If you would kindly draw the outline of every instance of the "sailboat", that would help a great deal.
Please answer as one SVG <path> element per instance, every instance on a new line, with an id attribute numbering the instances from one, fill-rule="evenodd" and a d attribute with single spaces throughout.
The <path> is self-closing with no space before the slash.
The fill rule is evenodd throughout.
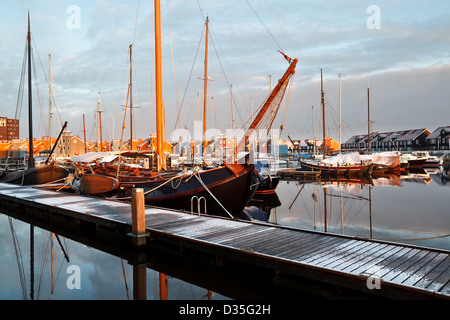
<path id="1" fill-rule="evenodd" d="M 66 178 L 70 172 L 66 169 L 48 162 L 49 158 L 47 160 L 43 165 L 35 166 L 33 151 L 33 138 L 32 115 L 32 84 L 31 61 L 31 40 L 30 21 L 30 17 L 28 13 L 28 29 L 26 46 L 27 44 L 28 68 L 28 113 L 29 127 L 28 166 L 25 170 L 11 171 L 5 170 L 0 173 L 0 182 L 24 185 L 35 185 L 46 184 L 54 182 L 60 182 Z"/>
<path id="2" fill-rule="evenodd" d="M 144 188 L 145 204 L 150 205 L 212 215 L 249 220 L 249 218 L 243 211 L 246 205 L 256 191 L 256 176 L 254 165 L 249 163 L 229 163 L 216 168 L 198 167 L 188 170 L 171 170 L 167 165 L 164 150 L 164 110 L 162 98 L 161 38 L 160 0 L 155 0 L 155 46 L 156 100 L 156 125 L 157 129 L 156 142 L 157 171 L 149 171 L 141 172 L 132 179 L 122 179 L 105 175 L 96 175 L 95 182 L 98 190 L 109 184 L 111 188 L 107 193 L 114 193 L 114 199 L 131 200 L 131 193 L 133 188 Z M 94 195 L 96 187 L 92 184 L 88 185 L 88 181 L 93 175 L 86 175 L 82 177 L 80 191 L 89 190 Z"/>
<path id="3" fill-rule="evenodd" d="M 301 159 L 300 162 L 302 169 L 314 171 L 319 171 L 323 175 L 336 175 L 359 176 L 370 175 L 373 168 L 373 163 L 370 161 L 358 160 L 358 162 L 352 161 L 343 161 L 332 157 L 327 160 L 327 148 L 325 132 L 326 127 L 325 124 L 325 103 L 323 85 L 323 71 L 321 68 L 321 99 L 323 122 L 323 157 L 319 160 L 315 159 L 309 160 Z"/>

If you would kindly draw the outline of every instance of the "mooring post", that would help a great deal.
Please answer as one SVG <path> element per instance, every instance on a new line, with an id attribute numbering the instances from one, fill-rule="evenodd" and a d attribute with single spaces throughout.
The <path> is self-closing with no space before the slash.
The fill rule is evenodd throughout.
<path id="1" fill-rule="evenodd" d="M 142 246 L 146 244 L 146 238 L 147 236 L 145 222 L 145 204 L 144 193 L 142 188 L 133 188 L 132 191 L 132 198 L 131 202 L 132 212 L 132 232 L 131 236 L 133 237 L 133 244 L 137 246 Z"/>

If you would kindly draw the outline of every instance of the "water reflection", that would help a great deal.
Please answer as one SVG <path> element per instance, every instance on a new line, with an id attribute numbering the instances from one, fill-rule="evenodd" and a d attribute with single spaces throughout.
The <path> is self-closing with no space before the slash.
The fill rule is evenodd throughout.
<path id="1" fill-rule="evenodd" d="M 62 300 L 133 300 L 206 300 L 210 299 L 221 300 L 230 298 L 222 295 L 154 270 L 148 267 L 147 263 L 135 264 L 130 261 L 95 248 L 69 239 L 5 215 L 0 214 L 0 263 L 2 272 L 0 276 L 0 300 L 49 300 L 53 299 Z"/>
<path id="2" fill-rule="evenodd" d="M 106 299 L 127 300 L 135 299 L 156 300 L 206 300 L 251 299 L 290 296 L 281 289 L 272 287 L 256 274 L 242 273 L 240 269 L 223 272 L 197 261 L 182 261 L 177 257 L 155 253 L 151 255 L 139 256 L 110 244 L 105 244 L 84 235 L 69 235 L 60 230 L 45 230 L 0 213 L 0 299 L 46 299 L 72 300 L 83 299 L 102 300 Z M 282 180 L 274 192 L 255 197 L 249 206 L 266 214 L 268 222 L 289 227 L 393 241 L 450 250 L 450 218 L 447 210 L 450 206 L 447 178 L 438 171 L 412 172 L 399 176 L 379 176 L 375 178 L 359 180 L 349 179 L 328 179 L 315 182 L 293 181 Z M 79 279 L 80 289 L 76 287 Z M 76 270 L 80 270 L 77 278 Z M 79 267 L 72 270 L 71 266 Z"/>
<path id="3" fill-rule="evenodd" d="M 283 180 L 277 189 L 282 205 L 278 210 L 276 215 L 272 215 L 270 221 L 282 225 L 304 229 L 310 229 L 321 231 L 382 240 L 389 240 L 450 250 L 449 234 L 450 226 L 450 218 L 447 213 L 450 202 L 446 186 L 450 185 L 438 169 L 415 171 L 410 171 L 400 175 L 389 175 L 360 179 L 331 178 L 313 182 L 309 182 L 298 180 Z"/>

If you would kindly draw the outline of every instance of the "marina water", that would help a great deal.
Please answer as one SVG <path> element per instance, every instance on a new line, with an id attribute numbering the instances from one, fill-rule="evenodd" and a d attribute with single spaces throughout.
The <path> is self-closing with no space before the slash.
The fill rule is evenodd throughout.
<path id="1" fill-rule="evenodd" d="M 436 171 L 430 171 L 425 173 L 375 179 L 368 184 L 354 183 L 347 181 L 323 181 L 309 182 L 298 180 L 282 180 L 276 189 L 279 202 L 271 205 L 270 217 L 268 222 L 295 228 L 376 239 L 441 249 L 450 250 L 450 183 Z M 5 300 L 111 300 L 124 300 L 133 299 L 133 267 L 122 259 L 75 241 L 61 237 L 0 213 L 0 299 Z M 167 300 L 221 300 L 236 299 L 232 294 L 222 294 L 217 286 L 215 292 L 203 287 L 192 284 L 189 279 L 179 279 L 166 274 L 167 287 Z M 160 300 L 161 270 L 146 268 L 147 300 Z M 74 280 L 75 274 L 80 277 Z"/>

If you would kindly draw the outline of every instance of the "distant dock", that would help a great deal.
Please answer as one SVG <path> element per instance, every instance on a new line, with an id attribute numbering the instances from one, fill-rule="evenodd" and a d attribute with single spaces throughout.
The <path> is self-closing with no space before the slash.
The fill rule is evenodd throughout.
<path id="1" fill-rule="evenodd" d="M 292 179 L 304 180 L 309 181 L 316 181 L 320 180 L 321 174 L 319 171 L 315 171 L 299 170 L 295 168 L 288 168 L 286 169 L 281 169 L 277 172 L 277 176 L 278 176 L 283 179 L 287 180 Z"/>
<path id="2" fill-rule="evenodd" d="M 231 270 L 240 279 L 254 274 L 259 274 L 254 282 L 269 283 L 288 292 L 336 299 L 350 297 L 356 298 L 415 299 L 439 299 L 450 300 L 450 251 L 426 248 L 325 233 L 281 227 L 269 224 L 248 222 L 207 216 L 160 208 L 145 207 L 146 246 L 136 249 L 132 240 L 131 204 L 36 188 L 0 183 L 0 211 L 19 219 L 44 228 L 49 227 L 68 235 L 69 228 L 72 239 L 83 242 L 85 238 L 91 238 L 91 243 L 101 248 L 108 248 L 121 247 L 136 264 L 148 264 L 147 257 L 149 253 L 156 251 L 169 255 L 168 260 L 176 261 L 180 258 L 196 260 L 216 269 Z M 169 266 L 176 272 L 178 263 Z M 132 254 L 137 254 L 138 258 L 131 258 Z"/>

